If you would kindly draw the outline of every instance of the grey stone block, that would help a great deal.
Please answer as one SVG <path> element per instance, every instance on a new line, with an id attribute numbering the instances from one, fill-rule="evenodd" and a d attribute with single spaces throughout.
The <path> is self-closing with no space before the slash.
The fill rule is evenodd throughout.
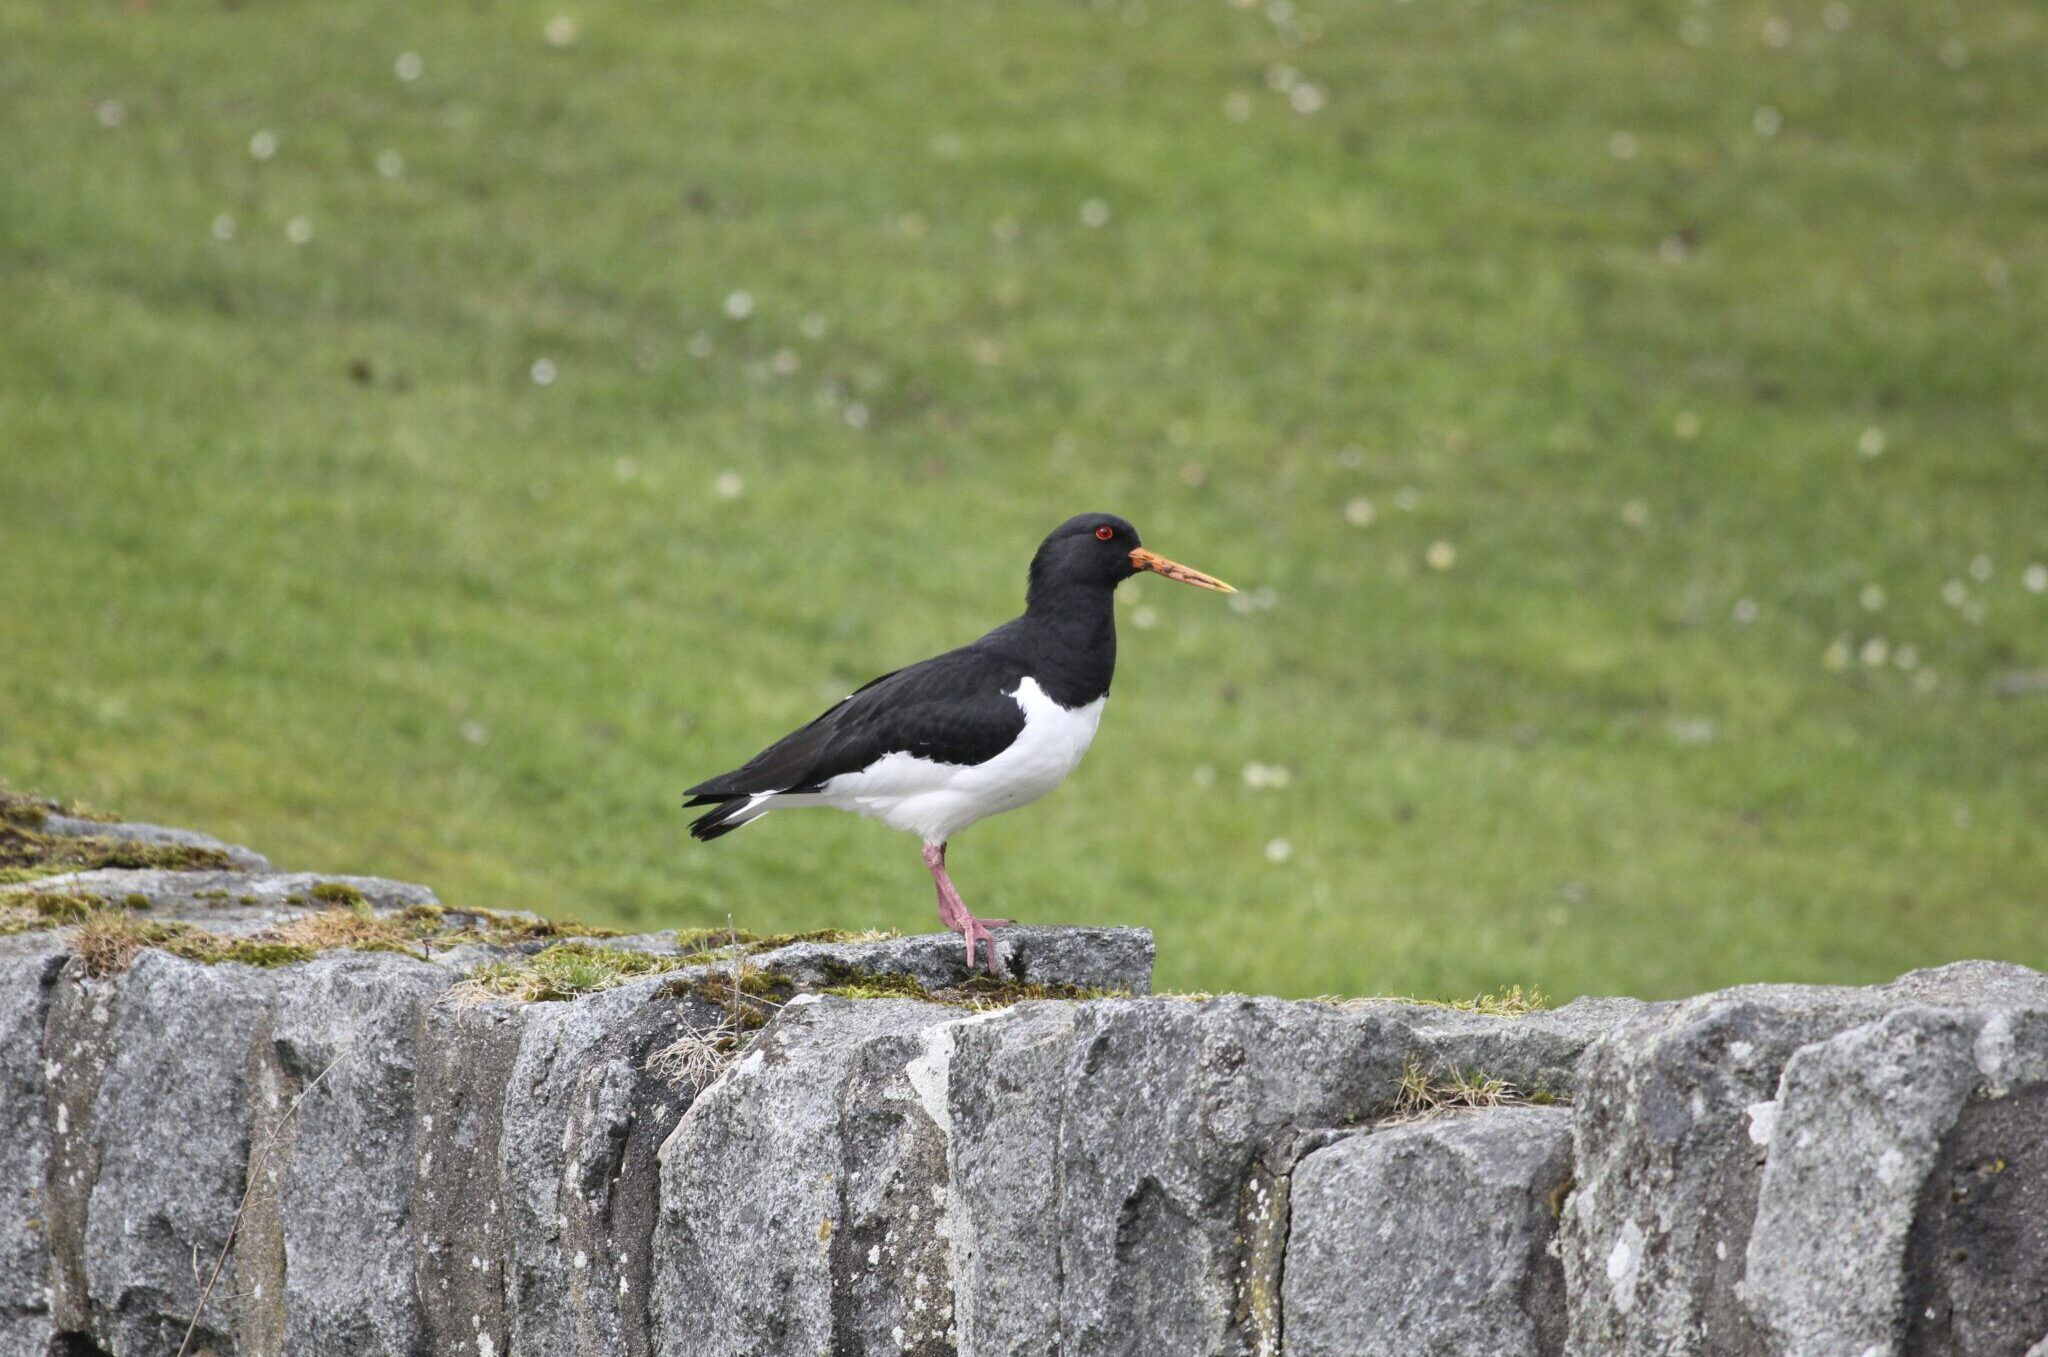
<path id="1" fill-rule="evenodd" d="M 1921 1185 L 1966 1104 L 1955 1090 L 2017 1087 L 2041 1078 L 2043 1057 L 2012 1034 L 2031 1030 L 2048 1003 L 2048 977 L 2007 964 L 1961 963 L 1868 989 L 1755 985 L 1707 995 L 1644 1016 L 1594 1044 L 1581 1067 L 1574 1127 L 1577 1180 L 1561 1233 L 1575 1350 L 1623 1356 L 1784 1354 L 1850 1331 L 1871 1335 L 1852 1355 L 1893 1353 L 1904 1318 L 1897 1267 Z M 1862 1155 L 1888 1151 L 1893 1183 L 1855 1172 Z M 1824 1258 L 1823 1232 L 1879 1253 Z M 1904 1081 L 1897 1106 L 1878 1106 Z M 1800 1271 L 1837 1262 L 1844 1273 Z"/>
<path id="2" fill-rule="evenodd" d="M 0 957 L 0 1357 L 40 1357 L 52 1337 L 46 1177 L 51 1160 L 52 1115 L 43 1039 L 57 979 L 68 954 L 48 944 L 39 951 Z"/>
<path id="3" fill-rule="evenodd" d="M 827 1352 L 843 1357 L 904 1352 L 930 1357 L 954 1352 L 949 1269 L 941 1223 L 947 1204 L 942 1105 L 911 1067 L 927 1055 L 927 1035 L 959 1017 L 955 1011 L 919 1002 L 824 1000 L 791 1004 L 764 1033 L 754 1049 L 698 1098 L 661 1150 L 661 1218 L 656 1237 L 655 1309 L 657 1352 L 666 1357 L 804 1357 Z"/>
<path id="4" fill-rule="evenodd" d="M 99 1158 L 84 1224 L 84 1269 L 95 1335 L 114 1357 L 154 1357 L 177 1350 L 196 1312 L 203 1281 L 222 1255 L 243 1196 L 250 1108 L 247 1056 L 276 990 L 278 973 L 239 965 L 206 966 L 145 950 L 120 985 L 106 1069 L 94 1102 L 91 1133 Z M 230 1301 L 238 1281 L 230 1258 L 194 1333 L 198 1344 L 224 1350 L 231 1342 Z"/>
<path id="5" fill-rule="evenodd" d="M 1507 1107 L 1460 1112 L 1345 1136 L 1302 1157 L 1291 1175 L 1283 1297 L 1284 1351 L 1292 1357 L 1496 1357 L 1506 1354 L 1552 1357 L 1563 1349 L 1565 1321 L 1562 1267 L 1551 1252 L 1558 1210 L 1570 1182 L 1570 1113 L 1563 1107 Z"/>
<path id="6" fill-rule="evenodd" d="M 1019 925 L 999 930 L 999 968 L 1005 977 L 1016 981 L 1141 994 L 1150 993 L 1154 946 L 1150 930 L 1124 927 L 1100 928 Z M 836 984 L 849 971 L 912 976 L 929 990 L 956 986 L 969 978 L 963 942 L 956 934 L 940 933 L 863 942 L 797 943 L 752 957 L 753 963 L 809 986 Z"/>

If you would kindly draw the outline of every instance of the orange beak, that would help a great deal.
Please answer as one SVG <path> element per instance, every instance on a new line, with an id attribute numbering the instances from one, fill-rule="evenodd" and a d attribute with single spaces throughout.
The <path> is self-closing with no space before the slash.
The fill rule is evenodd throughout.
<path id="1" fill-rule="evenodd" d="M 1145 548 L 1135 548 L 1130 554 L 1131 565 L 1138 570 L 1158 573 L 1167 578 L 1205 588 L 1227 593 L 1236 593 L 1235 589 L 1227 583 L 1201 572 L 1159 556 Z"/>

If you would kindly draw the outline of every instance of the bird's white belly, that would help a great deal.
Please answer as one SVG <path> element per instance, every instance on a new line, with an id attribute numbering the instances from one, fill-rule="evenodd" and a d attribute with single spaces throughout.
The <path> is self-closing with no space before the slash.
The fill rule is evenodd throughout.
<path id="1" fill-rule="evenodd" d="M 875 818 L 896 829 L 919 834 L 926 842 L 939 843 L 982 818 L 1032 802 L 1049 792 L 1075 769 L 1095 735 L 1107 695 L 1073 710 L 1059 705 L 1031 677 L 1025 677 L 1012 695 L 1024 712 L 1025 726 L 1010 746 L 984 763 L 969 765 L 940 763 L 903 752 L 890 753 L 863 770 L 837 775 L 821 786 L 818 801 Z"/>

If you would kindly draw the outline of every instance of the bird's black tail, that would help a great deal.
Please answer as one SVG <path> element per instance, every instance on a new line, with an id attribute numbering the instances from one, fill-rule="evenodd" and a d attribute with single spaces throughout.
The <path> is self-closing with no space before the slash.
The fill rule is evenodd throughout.
<path id="1" fill-rule="evenodd" d="M 740 795 L 718 801 L 710 811 L 693 821 L 690 826 L 691 836 L 701 841 L 709 841 L 742 827 L 766 812 L 766 806 L 757 806 L 753 795 Z M 698 798 L 693 804 L 702 804 L 709 798 Z"/>

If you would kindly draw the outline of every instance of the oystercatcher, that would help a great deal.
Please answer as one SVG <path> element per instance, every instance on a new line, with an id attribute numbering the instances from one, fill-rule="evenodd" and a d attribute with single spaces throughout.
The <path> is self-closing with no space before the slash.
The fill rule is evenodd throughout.
<path id="1" fill-rule="evenodd" d="M 828 806 L 859 813 L 920 837 L 945 927 L 964 935 L 968 969 L 974 969 L 977 943 L 985 943 L 988 969 L 996 972 L 993 930 L 1011 921 L 973 917 L 946 872 L 946 846 L 952 836 L 983 818 L 1030 803 L 1052 790 L 1077 766 L 1095 734 L 1113 676 L 1117 649 L 1111 596 L 1119 583 L 1145 570 L 1208 589 L 1235 593 L 1229 584 L 1145 550 L 1130 522 L 1110 514 L 1084 514 L 1062 524 L 1043 541 L 1031 562 L 1025 613 L 965 646 L 875 679 L 800 729 L 769 746 L 742 767 L 691 787 L 685 806 L 714 805 L 690 826 L 693 837 L 709 841 L 784 807 Z"/>

